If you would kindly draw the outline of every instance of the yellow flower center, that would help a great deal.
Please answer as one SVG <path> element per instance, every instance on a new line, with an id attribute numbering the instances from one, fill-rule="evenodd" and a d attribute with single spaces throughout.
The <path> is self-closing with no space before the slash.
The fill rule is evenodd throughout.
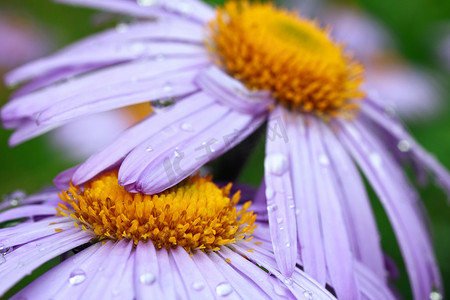
<path id="1" fill-rule="evenodd" d="M 60 203 L 57 210 L 60 215 L 69 216 L 76 220 L 74 225 L 85 230 L 91 230 L 101 239 L 107 239 L 119 240 L 123 239 L 133 240 L 135 244 L 151 240 L 157 248 L 181 246 L 189 252 L 196 250 L 219 250 L 219 246 L 230 244 L 242 239 L 251 240 L 250 236 L 255 228 L 256 215 L 252 211 L 246 212 L 252 201 L 246 202 L 238 212 L 235 206 L 240 198 L 240 191 L 229 197 L 231 183 L 223 188 L 219 188 L 211 181 L 211 177 L 204 177 L 194 176 L 163 192 L 153 195 L 146 195 L 128 192 L 118 184 L 117 172 L 109 172 L 85 184 L 83 188 L 72 186 L 66 191 L 61 192 L 60 198 L 69 205 Z"/>
<path id="2" fill-rule="evenodd" d="M 251 90 L 267 90 L 282 104 L 289 109 L 299 112 L 312 112 L 325 117 L 334 117 L 340 115 L 353 115 L 359 106 L 357 100 L 365 96 L 359 87 L 363 80 L 363 67 L 344 54 L 343 47 L 333 42 L 330 38 L 327 31 L 319 28 L 314 22 L 299 17 L 293 13 L 275 8 L 273 4 L 255 3 L 251 4 L 247 1 L 228 1 L 224 7 L 218 9 L 217 17 L 209 23 L 210 38 L 206 43 L 217 64 L 233 77 L 241 81 Z"/>

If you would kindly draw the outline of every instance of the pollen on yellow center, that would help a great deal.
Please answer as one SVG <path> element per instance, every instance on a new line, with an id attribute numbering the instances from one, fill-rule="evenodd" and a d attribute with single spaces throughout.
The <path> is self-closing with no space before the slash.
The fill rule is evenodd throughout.
<path id="1" fill-rule="evenodd" d="M 223 188 L 217 187 L 209 177 L 194 176 L 163 192 L 153 195 L 146 195 L 128 192 L 118 184 L 117 172 L 109 172 L 89 182 L 82 187 L 71 186 L 67 191 L 61 192 L 60 197 L 67 205 L 60 203 L 57 209 L 58 214 L 73 218 L 77 227 L 92 231 L 101 239 L 108 239 L 119 240 L 124 239 L 133 240 L 135 244 L 141 242 L 152 241 L 157 248 L 181 246 L 189 252 L 196 250 L 219 250 L 219 246 L 234 243 L 238 240 L 244 239 L 248 240 L 256 227 L 255 223 L 256 215 L 247 210 L 252 202 L 246 202 L 239 211 L 235 207 L 240 198 L 240 191 L 230 197 L 231 183 Z"/>
<path id="2" fill-rule="evenodd" d="M 301 18 L 293 13 L 277 9 L 273 4 L 255 3 L 251 4 L 247 1 L 228 1 L 224 7 L 218 9 L 217 17 L 209 23 L 209 38 L 206 43 L 217 64 L 232 76 L 242 82 L 251 90 L 268 90 L 282 104 L 289 109 L 298 112 L 312 112 L 325 117 L 334 117 L 340 115 L 353 115 L 358 107 L 358 100 L 364 96 L 359 87 L 363 80 L 363 68 L 344 53 L 344 48 L 331 40 L 327 31 L 319 28 L 314 22 Z"/>

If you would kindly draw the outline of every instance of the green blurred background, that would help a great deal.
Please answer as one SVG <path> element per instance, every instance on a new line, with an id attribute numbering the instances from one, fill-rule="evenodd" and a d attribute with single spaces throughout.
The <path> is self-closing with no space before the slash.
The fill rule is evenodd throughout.
<path id="1" fill-rule="evenodd" d="M 442 24 L 450 21 L 450 1 L 442 0 L 357 0 L 346 3 L 354 6 L 358 6 L 386 26 L 392 34 L 399 49 L 406 59 L 430 70 L 439 82 L 443 92 L 443 101 L 450 103 L 450 76 L 436 56 L 434 47 L 438 36 L 437 28 Z M 67 168 L 73 166 L 76 162 L 65 156 L 63 152 L 54 148 L 49 144 L 46 136 L 37 138 L 11 149 L 6 145 L 10 132 L 0 129 L 0 196 L 17 189 L 22 189 L 30 193 L 50 184 L 54 175 Z M 26 19 L 32 19 L 45 30 L 52 42 L 51 49 L 55 50 L 59 48 L 116 22 L 116 18 L 111 19 L 96 11 L 80 8 L 69 7 L 46 0 L 39 1 L 31 0 L 1 0 L 0 13 L 14 13 Z M 430 216 L 436 252 L 447 291 L 450 289 L 450 210 L 443 192 L 432 185 L 419 190 Z M 439 114 L 430 120 L 408 125 L 414 136 L 446 166 L 450 169 L 450 114 L 449 105 L 444 105 Z M 396 286 L 406 299 L 411 299 L 411 294 L 399 251 L 389 223 L 376 198 L 372 194 L 374 208 L 376 213 L 384 250 L 399 263 L 402 275 Z M 240 179 L 246 183 L 258 184 L 263 173 L 263 164 L 264 148 L 261 142 L 252 157 L 248 160 Z M 0 86 L 0 104 L 6 102 L 10 91 L 3 86 Z M 207 2 L 215 4 L 223 2 L 211 0 Z M 104 20 L 98 25 L 99 20 Z"/>

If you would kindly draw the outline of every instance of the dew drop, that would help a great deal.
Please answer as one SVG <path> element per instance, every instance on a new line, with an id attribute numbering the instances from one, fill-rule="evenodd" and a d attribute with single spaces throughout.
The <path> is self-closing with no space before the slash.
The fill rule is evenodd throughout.
<path id="1" fill-rule="evenodd" d="M 327 155 L 323 154 L 322 153 L 319 157 L 319 163 L 324 166 L 328 166 L 330 163 L 330 162 Z"/>
<path id="2" fill-rule="evenodd" d="M 287 170 L 289 165 L 288 160 L 286 156 L 280 153 L 269 154 L 265 159 L 265 167 L 271 174 L 279 176 L 283 175 Z"/>
<path id="3" fill-rule="evenodd" d="M 165 60 L 165 55 L 163 54 L 157 54 L 155 57 L 155 61 L 160 62 Z"/>
<path id="4" fill-rule="evenodd" d="M 2 243 L 0 243 L 0 255 L 4 256 L 5 255 L 11 252 L 12 250 L 12 248 L 11 247 L 7 247 Z"/>
<path id="5" fill-rule="evenodd" d="M 191 123 L 185 122 L 180 125 L 182 126 L 180 126 L 183 131 L 193 131 L 193 127 Z"/>
<path id="6" fill-rule="evenodd" d="M 85 281 L 86 277 L 86 273 L 82 270 L 81 269 L 77 269 L 73 271 L 72 271 L 69 277 L 69 283 L 72 285 L 78 285 Z"/>
<path id="7" fill-rule="evenodd" d="M 300 209 L 296 209 L 295 212 L 296 215 L 298 215 L 302 212 L 301 211 Z"/>
<path id="8" fill-rule="evenodd" d="M 311 291 L 304 291 L 303 294 L 307 300 L 311 300 L 313 299 L 313 295 Z"/>
<path id="9" fill-rule="evenodd" d="M 285 279 L 283 280 L 285 284 L 290 286 L 290 284 L 291 286 L 293 282 L 292 278 L 288 277 L 285 277 L 287 278 L 283 278 Z"/>
<path id="10" fill-rule="evenodd" d="M 144 52 L 145 48 L 146 48 L 144 44 L 140 42 L 136 42 L 131 44 L 130 49 L 132 52 L 136 54 L 140 54 L 140 53 Z"/>
<path id="11" fill-rule="evenodd" d="M 411 147 L 410 143 L 406 140 L 400 140 L 397 145 L 398 149 L 402 152 L 407 152 L 409 151 Z"/>
<path id="12" fill-rule="evenodd" d="M 221 282 L 223 283 L 218 284 L 216 288 L 216 294 L 219 296 L 223 297 L 227 296 L 232 293 L 233 290 L 230 284 L 225 282 Z"/>
<path id="13" fill-rule="evenodd" d="M 171 83 L 170 82 L 166 82 L 163 87 L 163 90 L 164 92 L 168 92 L 172 91 L 173 88 Z"/>
<path id="14" fill-rule="evenodd" d="M 200 291 L 204 289 L 205 285 L 203 282 L 195 282 L 192 284 L 192 288 L 197 291 Z"/>
<path id="15" fill-rule="evenodd" d="M 280 226 L 279 229 L 281 231 L 283 231 L 285 228 L 282 226 Z"/>
<path id="16" fill-rule="evenodd" d="M 278 209 L 277 205 L 273 204 L 272 205 L 268 205 L 267 208 L 268 211 L 271 212 L 276 211 Z"/>
<path id="17" fill-rule="evenodd" d="M 265 191 L 265 194 L 267 199 L 271 199 L 275 196 L 275 192 L 272 188 L 268 187 L 267 187 Z"/>
<path id="18" fill-rule="evenodd" d="M 288 241 L 285 245 L 287 248 L 291 247 L 291 245 Z"/>
<path id="19" fill-rule="evenodd" d="M 283 297 L 283 298 L 287 296 L 287 290 L 285 286 L 280 283 L 281 282 L 276 281 L 273 285 L 274 291 L 276 295 Z"/>
<path id="20" fill-rule="evenodd" d="M 150 146 L 149 146 L 145 149 L 147 153 L 148 152 L 152 152 L 153 150 L 154 149 Z"/>
<path id="21" fill-rule="evenodd" d="M 381 165 L 382 161 L 382 159 L 380 155 L 376 153 L 371 153 L 369 157 L 370 161 L 375 167 L 379 167 Z"/>
<path id="22" fill-rule="evenodd" d="M 143 273 L 145 274 L 141 274 L 139 279 L 142 284 L 149 285 L 153 284 L 156 280 L 156 276 L 154 274 L 150 273 Z"/>
<path id="23" fill-rule="evenodd" d="M 279 224 L 283 223 L 283 218 L 279 217 L 278 219 L 277 217 L 277 223 Z"/>
<path id="24" fill-rule="evenodd" d="M 156 0 L 137 0 L 137 3 L 138 5 L 143 7 L 155 5 L 156 4 Z"/>
<path id="25" fill-rule="evenodd" d="M 442 300 L 443 298 L 443 297 L 438 291 L 434 291 L 432 292 L 431 292 L 429 297 L 430 299 L 431 300 Z"/>
<path id="26" fill-rule="evenodd" d="M 119 23 L 116 27 L 116 31 L 119 33 L 124 33 L 128 31 L 128 26 L 129 28 L 128 24 L 124 23 Z"/>

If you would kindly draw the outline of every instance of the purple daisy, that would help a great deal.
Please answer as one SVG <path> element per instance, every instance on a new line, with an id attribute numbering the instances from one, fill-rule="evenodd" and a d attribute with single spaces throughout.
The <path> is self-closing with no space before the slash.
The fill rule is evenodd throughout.
<path id="1" fill-rule="evenodd" d="M 424 299 L 442 287 L 432 248 L 419 208 L 419 198 L 403 172 L 401 163 L 409 162 L 422 174 L 432 172 L 446 191 L 450 193 L 450 174 L 408 134 L 390 107 L 384 107 L 361 90 L 363 68 L 314 23 L 270 5 L 231 1 L 215 11 L 203 3 L 193 0 L 178 1 L 66 0 L 62 2 L 103 8 L 152 20 L 126 24 L 76 43 L 52 56 L 21 67 L 5 78 L 10 85 L 28 81 L 1 110 L 5 127 L 17 129 L 9 141 L 14 145 L 81 116 L 111 110 L 132 104 L 151 101 L 155 113 L 124 132 L 111 144 L 80 165 L 61 174 L 55 181 L 58 186 L 67 186 L 70 180 L 76 185 L 83 184 L 107 169 L 119 168 L 118 182 L 131 192 L 154 194 L 173 186 L 194 172 L 201 166 L 234 146 L 267 121 L 265 176 L 268 216 L 275 258 L 284 277 L 293 275 L 299 255 L 307 273 L 324 286 L 328 281 L 341 299 L 355 299 L 360 286 L 357 266 L 363 265 L 384 283 L 387 278 L 377 230 L 358 166 L 380 198 L 395 231 L 404 257 L 416 299 Z"/>
<path id="2" fill-rule="evenodd" d="M 26 219 L 13 226 L 0 229 L 0 270 L 2 281 L 0 296 L 33 270 L 52 258 L 63 255 L 66 259 L 17 293 L 12 299 L 108 299 L 118 297 L 125 299 L 250 299 L 257 297 L 265 299 L 336 299 L 333 295 L 296 266 L 292 278 L 285 278 L 279 271 L 274 259 L 267 222 L 262 220 L 256 221 L 256 215 L 249 209 L 251 202 L 239 204 L 240 192 L 230 195 L 231 183 L 221 189 L 208 178 L 193 177 L 162 193 L 155 195 L 131 194 L 118 185 L 117 172 L 109 172 L 80 187 L 72 187 L 67 191 L 48 190 L 44 193 L 22 199 L 20 206 L 13 207 L 0 213 L 0 223 L 17 219 Z M 393 299 L 389 289 L 362 265 L 358 274 L 364 286 L 360 296 L 369 299 Z M 256 210 L 265 210 L 264 205 L 255 205 Z"/>

